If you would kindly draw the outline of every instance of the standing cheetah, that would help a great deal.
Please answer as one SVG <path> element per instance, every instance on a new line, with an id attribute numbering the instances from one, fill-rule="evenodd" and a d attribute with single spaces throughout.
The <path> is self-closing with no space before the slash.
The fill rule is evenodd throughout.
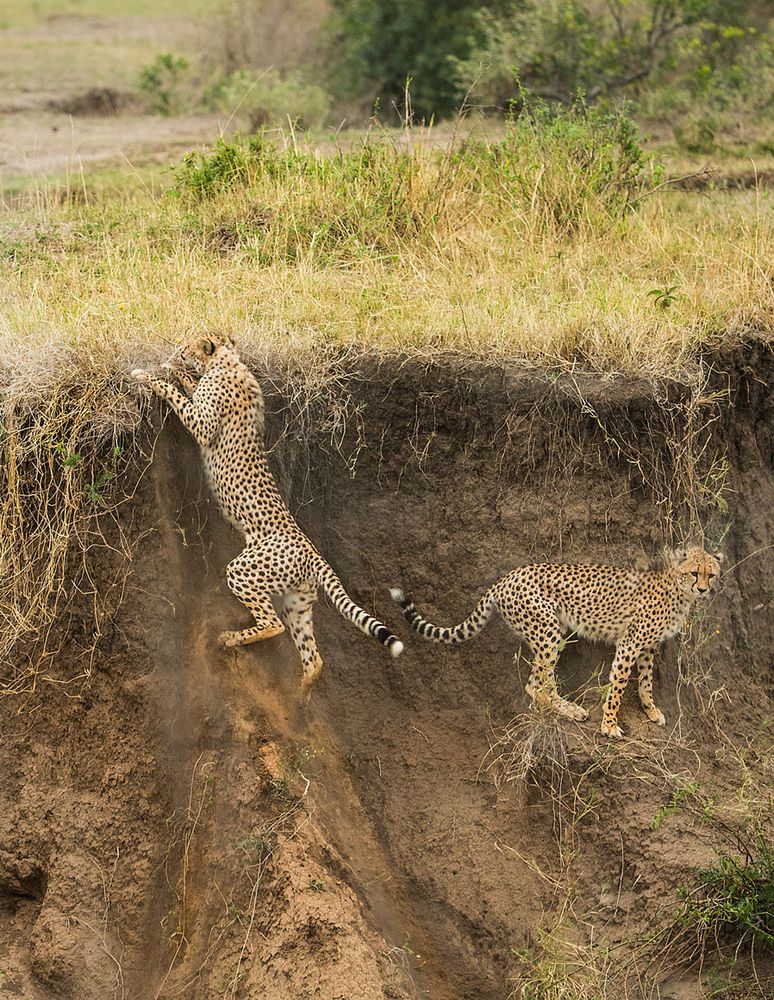
<path id="1" fill-rule="evenodd" d="M 185 392 L 139 368 L 130 374 L 171 405 L 200 447 L 207 476 L 225 517 L 245 535 L 245 548 L 226 568 L 228 588 L 251 611 L 256 623 L 247 629 L 220 633 L 219 642 L 230 647 L 259 641 L 289 630 L 302 658 L 304 690 L 310 692 L 323 667 L 313 634 L 312 609 L 321 585 L 339 613 L 387 647 L 394 657 L 401 653 L 404 645 L 381 623 L 352 602 L 335 573 L 302 532 L 277 490 L 267 462 L 263 438 L 263 396 L 257 380 L 240 359 L 230 338 L 213 335 L 195 338 L 180 350 L 180 361 L 196 370 L 198 378 L 176 369 L 175 373 Z M 273 608 L 272 595 L 281 595 L 284 623 Z"/>
<path id="2" fill-rule="evenodd" d="M 665 718 L 652 699 L 652 669 L 655 652 L 662 641 L 679 633 L 695 600 L 717 586 L 723 554 L 711 554 L 698 547 L 674 551 L 663 569 L 647 571 L 603 565 L 564 565 L 538 564 L 519 567 L 495 584 L 485 593 L 470 616 L 454 628 L 442 628 L 427 622 L 401 590 L 391 589 L 392 598 L 401 605 L 407 621 L 420 635 L 435 642 L 458 644 L 479 635 L 497 608 L 510 627 L 525 638 L 533 653 L 533 663 L 526 690 L 533 702 L 554 708 L 561 716 L 583 721 L 588 715 L 583 708 L 559 696 L 554 670 L 565 638 L 570 633 L 581 637 L 615 644 L 616 650 L 610 673 L 610 687 L 604 703 L 601 732 L 611 738 L 624 735 L 616 719 L 622 697 L 635 662 L 639 673 L 638 689 L 642 706 L 649 720 L 663 727 Z"/>

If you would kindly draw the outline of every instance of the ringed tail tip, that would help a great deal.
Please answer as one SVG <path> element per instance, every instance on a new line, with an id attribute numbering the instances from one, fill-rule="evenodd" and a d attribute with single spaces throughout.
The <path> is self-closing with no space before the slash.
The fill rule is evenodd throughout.
<path id="1" fill-rule="evenodd" d="M 390 588 L 390 595 L 393 600 L 397 603 L 402 605 L 406 603 L 406 599 L 403 591 L 399 588 Z"/>
<path id="2" fill-rule="evenodd" d="M 404 644 L 399 640 L 395 640 L 389 647 L 390 652 L 393 658 L 397 658 L 404 650 Z"/>

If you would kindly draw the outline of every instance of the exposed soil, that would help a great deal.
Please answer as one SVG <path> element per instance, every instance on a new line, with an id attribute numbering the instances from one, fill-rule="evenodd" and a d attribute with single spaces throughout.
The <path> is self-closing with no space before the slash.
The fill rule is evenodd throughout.
<path id="1" fill-rule="evenodd" d="M 51 110 L 74 116 L 113 116 L 131 110 L 138 110 L 140 104 L 139 95 L 131 91 L 122 90 L 111 87 L 91 87 L 81 92 L 51 101 L 50 106 Z"/>
<path id="2" fill-rule="evenodd" d="M 539 935 L 564 913 L 563 932 L 577 944 L 631 942 L 676 910 L 676 887 L 715 855 L 721 834 L 693 810 L 680 808 L 653 824 L 682 780 L 696 781 L 729 824 L 739 819 L 741 773 L 728 747 L 742 747 L 753 783 L 765 774 L 757 745 L 771 712 L 773 525 L 772 351 L 756 344 L 713 359 L 716 385 L 728 398 L 690 412 L 697 423 L 714 414 L 706 455 L 722 444 L 728 453 L 730 512 L 708 502 L 701 512 L 719 535 L 726 520 L 726 581 L 685 644 L 666 646 L 655 693 L 669 723 L 663 732 L 646 722 L 629 691 L 621 714 L 628 738 L 612 746 L 597 735 L 599 688 L 586 682 L 611 650 L 577 642 L 563 651 L 559 683 L 592 710 L 588 723 L 551 723 L 547 729 L 591 802 L 583 818 L 539 788 L 515 780 L 496 790 L 487 750 L 515 714 L 526 732 L 547 724 L 527 711 L 525 663 L 513 665 L 515 639 L 499 622 L 462 649 L 441 649 L 408 636 L 406 653 L 395 662 L 321 600 L 315 621 L 326 667 L 309 706 L 299 704 L 300 665 L 287 635 L 230 653 L 215 646 L 217 632 L 245 621 L 243 610 L 225 589 L 223 570 L 241 544 L 208 499 L 195 447 L 172 418 L 162 428 L 151 464 L 121 514 L 120 529 L 136 546 L 130 565 L 114 549 L 94 546 L 90 567 L 114 606 L 93 653 L 91 597 L 74 593 L 59 653 L 44 664 L 34 693 L 0 701 L 0 803 L 0 998 L 241 997 L 281 1000 L 431 997 L 435 1000 L 506 1000 L 539 949 Z M 436 364 L 365 358 L 343 383 L 338 411 L 350 414 L 344 437 L 293 441 L 294 413 L 279 395 L 270 397 L 272 431 L 292 430 L 274 449 L 278 478 L 302 524 L 340 574 L 352 596 L 405 634 L 386 587 L 402 583 L 429 616 L 447 624 L 466 614 L 485 586 L 522 560 L 624 560 L 653 555 L 665 539 L 668 516 L 684 518 L 686 411 L 666 410 L 646 383 L 538 378 L 528 373 L 443 360 Z M 663 997 L 700 997 L 700 972 L 663 968 Z M 760 953 L 755 968 L 765 997 L 772 967 Z M 128 570 L 123 602 L 111 597 Z"/>

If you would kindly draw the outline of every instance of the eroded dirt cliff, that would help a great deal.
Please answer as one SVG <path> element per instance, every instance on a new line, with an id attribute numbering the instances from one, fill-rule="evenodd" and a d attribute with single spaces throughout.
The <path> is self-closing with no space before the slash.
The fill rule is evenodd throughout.
<path id="1" fill-rule="evenodd" d="M 754 344 L 714 359 L 704 393 L 614 380 L 555 378 L 446 360 L 430 367 L 408 359 L 362 359 L 310 422 L 317 430 L 297 440 L 294 409 L 280 391 L 268 396 L 276 474 L 299 520 L 356 598 L 405 635 L 407 652 L 396 662 L 320 600 L 316 632 L 327 666 L 308 707 L 299 702 L 300 666 L 287 635 L 233 653 L 216 647 L 217 632 L 243 622 L 243 610 L 227 591 L 222 570 L 241 545 L 209 499 L 195 447 L 171 417 L 140 437 L 156 449 L 134 492 L 88 554 L 96 597 L 108 601 L 95 636 L 94 594 L 73 586 L 54 652 L 40 667 L 33 691 L 0 700 L 0 972 L 0 997 L 114 997 L 409 998 L 505 1000 L 545 947 L 544 933 L 557 927 L 580 956 L 598 956 L 597 946 L 625 951 L 677 907 L 676 888 L 724 844 L 720 822 L 733 829 L 767 781 L 765 726 L 771 714 L 772 583 L 772 353 Z M 696 532 L 696 516 L 727 555 L 723 590 L 698 617 L 685 644 L 669 643 L 660 659 L 655 692 L 669 722 L 663 732 L 645 721 L 630 690 L 621 713 L 628 738 L 613 746 L 598 735 L 600 689 L 612 651 L 571 642 L 562 654 L 559 683 L 592 710 L 588 723 L 546 723 L 527 711 L 525 662 L 513 662 L 517 642 L 500 622 L 461 649 L 438 648 L 407 635 L 386 588 L 403 584 L 428 616 L 445 624 L 460 620 L 488 584 L 521 561 L 648 559 L 666 542 Z M 700 974 L 663 965 L 663 995 L 699 996 Z M 712 800 L 718 824 L 671 802 L 688 785 L 697 803 Z M 611 982 L 609 996 L 638 995 L 634 986 Z"/>

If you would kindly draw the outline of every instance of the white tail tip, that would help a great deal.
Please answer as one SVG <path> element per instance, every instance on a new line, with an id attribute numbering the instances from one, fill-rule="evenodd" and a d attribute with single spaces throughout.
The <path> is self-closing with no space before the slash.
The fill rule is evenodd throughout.
<path id="1" fill-rule="evenodd" d="M 399 640 L 391 644 L 390 648 L 390 652 L 393 658 L 397 658 L 404 650 L 404 644 Z"/>
<path id="2" fill-rule="evenodd" d="M 393 600 L 397 603 L 402 603 L 405 599 L 404 593 L 401 589 L 397 588 L 390 588 L 390 595 Z"/>

